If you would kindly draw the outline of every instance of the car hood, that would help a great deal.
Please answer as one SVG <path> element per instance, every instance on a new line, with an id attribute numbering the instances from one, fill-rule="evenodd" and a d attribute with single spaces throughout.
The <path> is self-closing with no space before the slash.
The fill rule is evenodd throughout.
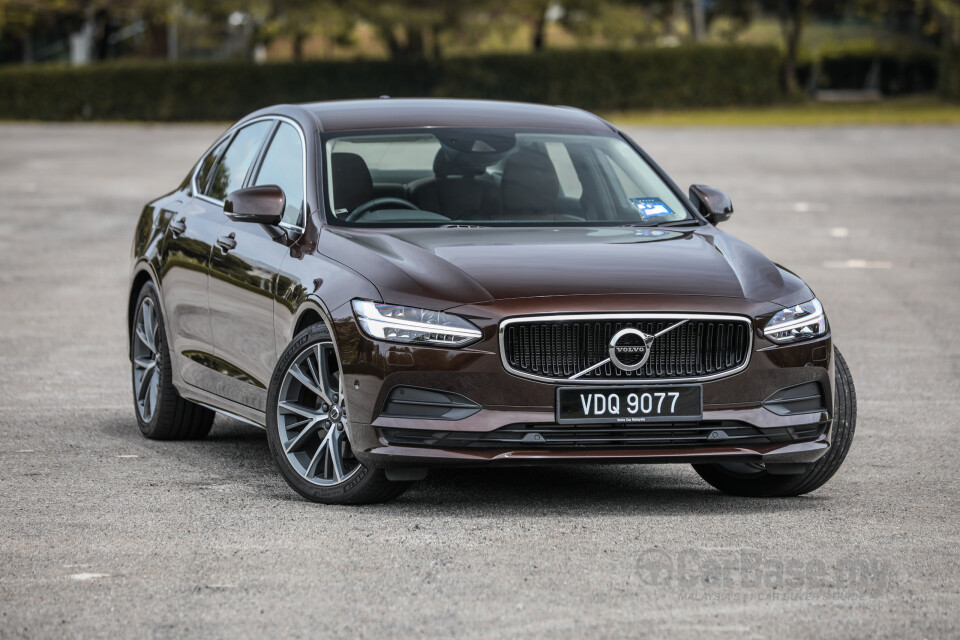
<path id="1" fill-rule="evenodd" d="M 729 297 L 792 304 L 810 292 L 802 281 L 747 244 L 706 224 L 695 228 L 574 227 L 366 229 L 324 227 L 317 250 L 363 275 L 377 287 L 385 302 L 441 309 L 467 304 L 514 298 L 580 295 L 653 294 Z"/>

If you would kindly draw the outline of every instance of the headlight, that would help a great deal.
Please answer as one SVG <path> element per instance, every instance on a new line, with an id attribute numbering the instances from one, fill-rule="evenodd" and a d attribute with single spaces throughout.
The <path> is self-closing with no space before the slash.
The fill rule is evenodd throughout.
<path id="1" fill-rule="evenodd" d="M 397 342 L 425 344 L 453 347 L 461 347 L 480 339 L 483 333 L 475 326 L 463 318 L 442 312 L 361 300 L 353 300 L 352 305 L 356 318 L 365 333 L 375 339 Z"/>
<path id="2" fill-rule="evenodd" d="M 826 333 L 826 320 L 821 303 L 817 299 L 813 299 L 808 302 L 784 309 L 776 313 L 767 324 L 764 329 L 764 335 L 773 342 L 784 344 L 816 337 Z"/>

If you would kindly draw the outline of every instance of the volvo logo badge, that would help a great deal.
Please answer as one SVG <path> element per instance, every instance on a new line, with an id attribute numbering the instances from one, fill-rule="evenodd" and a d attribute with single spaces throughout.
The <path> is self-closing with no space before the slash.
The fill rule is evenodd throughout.
<path id="1" fill-rule="evenodd" d="M 611 338 L 608 349 L 610 361 L 617 367 L 624 371 L 635 371 L 644 366 L 650 356 L 651 348 L 654 338 L 635 328 L 625 328 L 618 332 Z"/>

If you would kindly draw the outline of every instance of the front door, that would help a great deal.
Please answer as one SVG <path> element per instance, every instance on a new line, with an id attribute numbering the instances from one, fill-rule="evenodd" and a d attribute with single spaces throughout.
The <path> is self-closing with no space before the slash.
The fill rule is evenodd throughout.
<path id="1" fill-rule="evenodd" d="M 212 253 L 209 290 L 211 318 L 215 351 L 221 374 L 217 392 L 230 400 L 263 411 L 266 405 L 266 395 L 273 369 L 278 359 L 274 327 L 274 303 L 277 273 L 283 258 L 290 253 L 286 244 L 276 242 L 259 224 L 228 222 L 222 228 Z"/>
<path id="2" fill-rule="evenodd" d="M 260 155 L 260 160 L 246 180 L 246 186 L 274 184 L 284 190 L 286 207 L 280 229 L 268 230 L 257 223 L 225 221 L 212 251 L 209 300 L 216 359 L 221 367 L 221 382 L 218 393 L 231 400 L 261 411 L 265 409 L 267 389 L 278 358 L 274 322 L 277 277 L 281 263 L 290 256 L 290 245 L 300 232 L 304 198 L 304 139 L 299 130 L 289 122 L 279 120 L 269 134 L 268 146 Z"/>

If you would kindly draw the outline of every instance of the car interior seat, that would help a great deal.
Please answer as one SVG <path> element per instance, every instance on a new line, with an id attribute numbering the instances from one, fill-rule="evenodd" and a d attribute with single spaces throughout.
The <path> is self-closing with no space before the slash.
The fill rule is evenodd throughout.
<path id="1" fill-rule="evenodd" d="M 471 163 L 461 158 L 451 159 L 445 149 L 439 149 L 434 159 L 433 170 L 436 177 L 417 180 L 409 186 L 410 200 L 421 209 L 438 213 L 457 220 L 472 219 L 484 219 L 493 217 L 498 209 L 498 188 L 496 183 L 484 176 L 486 167 L 481 164 Z"/>
<path id="2" fill-rule="evenodd" d="M 507 159 L 503 169 L 500 188 L 501 214 L 504 219 L 515 220 L 542 219 L 553 219 L 557 217 L 554 210 L 559 194 L 559 180 L 552 161 L 545 153 L 529 148 L 522 148 Z"/>
<path id="3" fill-rule="evenodd" d="M 336 212 L 342 210 L 351 211 L 374 198 L 374 190 L 372 178 L 367 165 L 361 156 L 351 153 L 340 152 L 331 154 L 332 185 L 334 201 L 333 205 Z"/>

